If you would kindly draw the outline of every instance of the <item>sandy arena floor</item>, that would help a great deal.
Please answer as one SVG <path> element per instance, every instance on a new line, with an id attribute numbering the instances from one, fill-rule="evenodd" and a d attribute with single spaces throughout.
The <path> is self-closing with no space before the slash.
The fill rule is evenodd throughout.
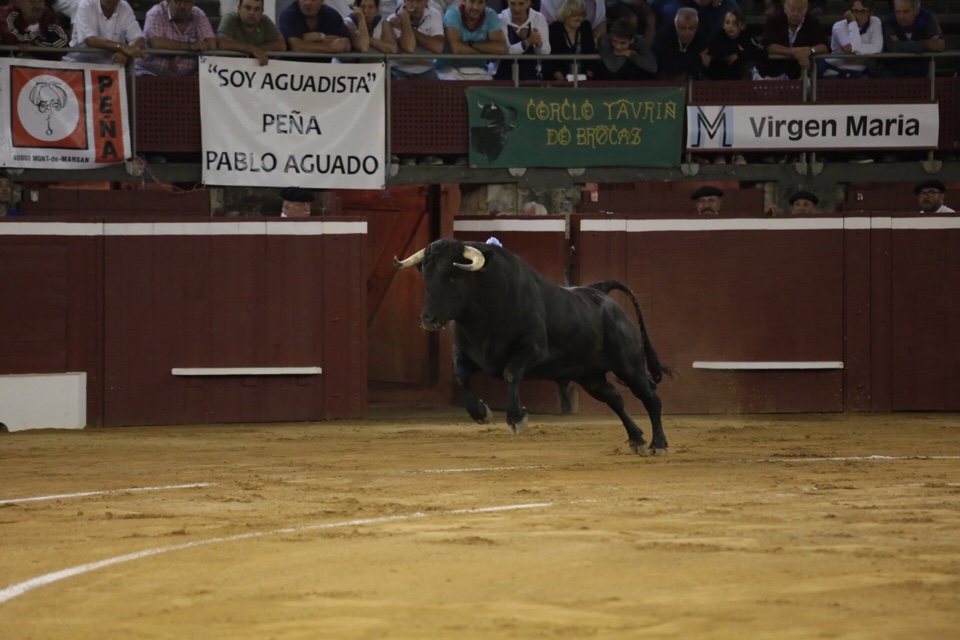
<path id="1" fill-rule="evenodd" d="M 124 428 L 0 434 L 0 635 L 1 639 L 93 639 L 540 638 L 763 638 L 954 639 L 960 637 L 960 420 L 957 415 L 665 416 L 670 455 L 654 458 L 631 455 L 616 419 L 532 417 L 530 431 L 516 438 L 503 427 L 476 426 L 457 409 L 416 411 L 377 410 L 369 420 L 318 424 Z"/>

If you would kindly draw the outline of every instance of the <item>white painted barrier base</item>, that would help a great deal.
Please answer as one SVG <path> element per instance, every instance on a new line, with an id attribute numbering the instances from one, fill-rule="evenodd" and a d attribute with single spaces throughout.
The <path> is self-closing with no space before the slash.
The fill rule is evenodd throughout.
<path id="1" fill-rule="evenodd" d="M 87 377 L 85 372 L 77 373 L 0 375 L 0 422 L 11 432 L 29 429 L 45 428 L 83 429 L 86 425 L 86 391 Z"/>

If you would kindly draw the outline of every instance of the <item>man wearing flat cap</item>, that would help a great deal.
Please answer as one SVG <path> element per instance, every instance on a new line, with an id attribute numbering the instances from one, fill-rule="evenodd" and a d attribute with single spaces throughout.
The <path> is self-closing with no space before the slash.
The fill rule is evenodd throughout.
<path id="1" fill-rule="evenodd" d="M 800 190 L 793 194 L 788 200 L 791 207 L 791 215 L 807 215 L 816 213 L 816 208 L 819 202 L 818 197 L 812 192 L 804 190 Z"/>
<path id="2" fill-rule="evenodd" d="M 951 208 L 947 207 L 944 202 L 946 188 L 943 182 L 937 179 L 929 179 L 921 182 L 915 186 L 913 191 L 918 197 L 921 213 L 951 213 L 955 211 Z"/>
<path id="3" fill-rule="evenodd" d="M 706 185 L 698 189 L 691 194 L 691 199 L 696 202 L 697 213 L 701 215 L 718 215 L 721 208 L 724 192 L 718 188 L 710 185 Z"/>
<path id="4" fill-rule="evenodd" d="M 311 214 L 311 205 L 313 201 L 313 193 L 309 190 L 298 187 L 288 187 L 281 190 L 279 195 L 283 201 L 281 213 L 281 217 L 295 218 L 300 217 L 309 217 Z"/>

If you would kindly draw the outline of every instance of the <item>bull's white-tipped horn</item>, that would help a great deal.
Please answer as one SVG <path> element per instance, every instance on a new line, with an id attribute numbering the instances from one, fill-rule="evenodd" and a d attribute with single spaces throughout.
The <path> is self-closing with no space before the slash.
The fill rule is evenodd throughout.
<path id="1" fill-rule="evenodd" d="M 485 259 L 482 253 L 477 248 L 466 246 L 463 253 L 464 258 L 470 261 L 470 264 L 464 264 L 454 263 L 454 266 L 461 269 L 469 271 L 479 271 L 484 265 Z"/>
<path id="2" fill-rule="evenodd" d="M 422 262 L 425 253 L 425 249 L 421 249 L 421 250 L 402 261 L 400 261 L 395 255 L 393 262 L 395 268 L 400 269 L 411 267 L 416 265 Z"/>

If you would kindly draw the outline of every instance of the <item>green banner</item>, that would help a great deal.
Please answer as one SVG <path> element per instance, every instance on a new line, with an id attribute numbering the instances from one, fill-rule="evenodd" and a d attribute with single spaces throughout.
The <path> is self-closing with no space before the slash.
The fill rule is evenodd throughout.
<path id="1" fill-rule="evenodd" d="M 609 88 L 604 89 L 471 87 L 465 90 L 469 106 L 470 142 L 470 166 L 474 168 L 513 168 L 546 167 L 578 168 L 602 166 L 679 167 L 683 142 L 685 91 L 683 87 Z"/>

